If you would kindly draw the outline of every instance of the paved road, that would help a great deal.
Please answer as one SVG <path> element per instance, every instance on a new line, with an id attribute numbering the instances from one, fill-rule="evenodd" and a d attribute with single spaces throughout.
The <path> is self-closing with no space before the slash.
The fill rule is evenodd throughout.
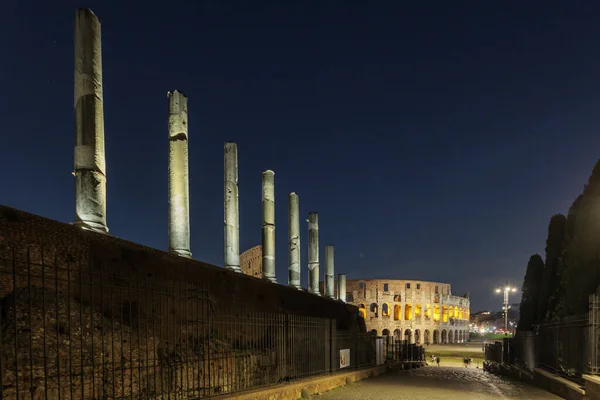
<path id="1" fill-rule="evenodd" d="M 325 393 L 319 396 L 314 396 L 313 399 L 328 400 L 432 400 L 440 399 L 447 400 L 465 400 L 472 399 L 483 400 L 526 399 L 530 400 L 553 399 L 561 399 L 552 394 L 518 381 L 512 381 L 484 372 L 480 369 L 459 367 L 440 367 L 430 366 L 425 368 L 405 370 L 387 374 L 354 383 Z"/>

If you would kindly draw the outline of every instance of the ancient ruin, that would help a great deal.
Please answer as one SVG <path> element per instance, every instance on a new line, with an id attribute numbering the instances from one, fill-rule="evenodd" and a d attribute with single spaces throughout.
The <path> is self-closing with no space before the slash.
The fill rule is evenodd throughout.
<path id="1" fill-rule="evenodd" d="M 319 252 L 318 229 L 318 214 L 315 212 L 310 212 L 308 218 L 308 231 L 309 235 L 308 242 L 308 262 L 309 276 L 308 291 L 319 296 Z"/>
<path id="2" fill-rule="evenodd" d="M 239 257 L 239 208 L 238 185 L 238 157 L 237 144 L 228 141 L 224 145 L 224 267 L 241 273 Z"/>
<path id="3" fill-rule="evenodd" d="M 75 225 L 98 232 L 108 233 L 108 229 L 106 221 L 106 175 L 104 133 L 103 89 L 102 78 L 101 33 L 100 22 L 90 9 L 77 9 L 75 15 L 75 46 L 74 91 L 75 138 L 74 162 L 76 219 Z"/>
<path id="4" fill-rule="evenodd" d="M 275 265 L 275 202 L 274 179 L 274 172 L 270 170 L 265 170 L 262 175 L 262 242 L 263 260 L 262 264 L 263 270 L 263 278 L 275 283 L 277 282 L 275 274 L 276 272 Z"/>
<path id="5" fill-rule="evenodd" d="M 169 107 L 169 179 L 169 251 L 184 257 L 191 257 L 190 242 L 189 199 L 189 177 L 188 154 L 188 121 L 187 98 L 183 93 L 176 90 L 168 93 Z"/>
<path id="6" fill-rule="evenodd" d="M 463 297 L 451 295 L 451 284 L 424 281 L 406 280 L 379 279 L 375 280 L 350 280 L 346 282 L 346 302 L 357 306 L 362 317 L 366 323 L 367 330 L 376 335 L 393 336 L 397 339 L 403 339 L 418 344 L 461 343 L 468 340 L 469 327 L 470 301 L 468 296 Z"/>
<path id="7" fill-rule="evenodd" d="M 325 258 L 324 266 L 325 278 L 325 296 L 331 298 L 335 298 L 334 289 L 334 246 L 328 245 L 324 248 Z"/>
<path id="8" fill-rule="evenodd" d="M 346 275 L 344 274 L 338 274 L 337 287 L 337 298 L 342 301 L 346 303 Z"/>
<path id="9" fill-rule="evenodd" d="M 288 247 L 289 251 L 288 278 L 288 285 L 300 289 L 301 287 L 301 260 L 300 231 L 299 198 L 296 193 L 293 192 L 289 194 L 288 205 Z"/>
<path id="10" fill-rule="evenodd" d="M 247 250 L 240 254 L 240 266 L 242 273 L 257 278 L 262 278 L 262 245 L 257 245 Z"/>

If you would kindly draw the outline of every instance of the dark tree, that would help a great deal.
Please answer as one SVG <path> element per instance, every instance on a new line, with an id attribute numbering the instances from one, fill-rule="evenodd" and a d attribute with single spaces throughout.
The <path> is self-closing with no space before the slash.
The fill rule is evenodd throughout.
<path id="1" fill-rule="evenodd" d="M 542 320 L 552 318 L 561 299 L 562 289 L 561 273 L 565 247 L 566 217 L 561 214 L 556 214 L 550 220 L 545 251 L 546 257 L 539 292 L 537 299 L 536 320 Z"/>
<path id="2" fill-rule="evenodd" d="M 560 278 L 564 292 L 563 300 L 565 312 L 571 315 L 585 313 L 588 309 L 588 296 L 596 291 L 600 282 L 600 161 L 597 162 L 587 183 L 584 188 L 583 192 L 571 206 L 567 223 L 567 244 L 564 257 L 564 272 Z"/>
<path id="3" fill-rule="evenodd" d="M 530 257 L 527 267 L 522 288 L 522 296 L 520 306 L 520 318 L 518 324 L 518 330 L 530 330 L 537 317 L 537 310 L 542 277 L 544 270 L 544 262 L 541 256 L 537 254 L 535 254 Z"/>

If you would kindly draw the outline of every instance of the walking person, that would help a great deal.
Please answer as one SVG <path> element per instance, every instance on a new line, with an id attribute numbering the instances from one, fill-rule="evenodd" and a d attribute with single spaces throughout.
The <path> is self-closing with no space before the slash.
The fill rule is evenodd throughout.
<path id="1" fill-rule="evenodd" d="M 440 365 L 440 358 L 438 357 L 436 357 L 436 361 L 438 368 Z"/>

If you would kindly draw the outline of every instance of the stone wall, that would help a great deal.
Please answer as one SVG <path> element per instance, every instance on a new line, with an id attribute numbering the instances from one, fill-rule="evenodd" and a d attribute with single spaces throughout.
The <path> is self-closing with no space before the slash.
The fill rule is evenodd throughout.
<path id="1" fill-rule="evenodd" d="M 258 278 L 262 278 L 262 245 L 257 245 L 243 252 L 240 256 L 240 265 L 241 269 L 244 274 Z"/>
<path id="2" fill-rule="evenodd" d="M 296 354 L 291 349 L 294 341 L 303 339 L 302 331 L 293 338 L 284 337 L 287 324 L 282 315 L 331 320 L 335 329 L 355 334 L 365 332 L 366 328 L 355 307 L 194 260 L 185 258 L 6 207 L 0 206 L 0 317 L 2 382 L 6 398 L 13 398 L 17 391 L 33 393 L 33 398 L 56 397 L 57 393 L 72 392 L 77 397 L 110 399 L 144 395 L 148 398 L 162 392 L 197 395 L 208 390 L 213 394 L 228 392 L 287 379 L 298 371 L 282 368 L 282 354 Z M 319 329 L 313 337 L 321 337 Z M 295 348 L 305 354 L 305 348 Z"/>

